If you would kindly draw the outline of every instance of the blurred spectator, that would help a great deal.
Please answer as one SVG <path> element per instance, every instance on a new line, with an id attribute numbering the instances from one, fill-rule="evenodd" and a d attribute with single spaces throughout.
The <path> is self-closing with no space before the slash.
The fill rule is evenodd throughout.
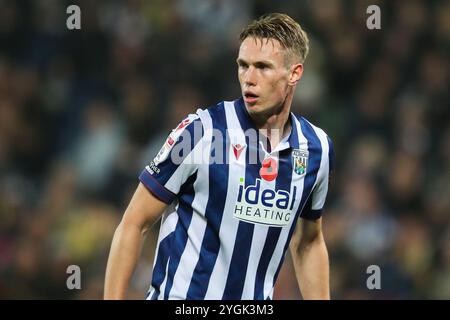
<path id="1" fill-rule="evenodd" d="M 239 31 L 250 19 L 266 12 L 286 12 L 299 20 L 311 37 L 311 49 L 292 109 L 324 128 L 334 142 L 336 160 L 324 216 L 324 232 L 330 253 L 332 298 L 345 299 L 450 299 L 450 124 L 449 94 L 450 4 L 445 1 L 290 0 L 277 3 L 268 0 L 224 1 L 151 0 L 78 1 L 82 12 L 82 30 L 69 32 L 65 27 L 67 1 L 24 1 L 2 0 L 0 14 L 0 298 L 98 299 L 102 297 L 104 273 L 112 235 L 138 182 L 138 173 L 157 153 L 170 131 L 188 114 L 224 99 L 231 100 L 240 95 L 235 65 Z M 142 299 L 149 285 L 158 226 L 157 222 L 149 236 L 131 284 L 130 298 Z M 288 253 L 275 290 L 275 299 L 296 299 L 301 297 Z M 66 289 L 67 265 L 80 265 L 82 272 L 82 291 Z M 366 9 L 372 3 L 381 7 L 382 30 L 366 29 Z M 381 267 L 382 290 L 367 290 L 367 267 L 373 264 Z"/>

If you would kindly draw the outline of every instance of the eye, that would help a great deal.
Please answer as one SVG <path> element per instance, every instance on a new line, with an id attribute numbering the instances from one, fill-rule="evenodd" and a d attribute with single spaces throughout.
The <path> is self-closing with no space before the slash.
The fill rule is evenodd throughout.
<path id="1" fill-rule="evenodd" d="M 248 64 L 247 64 L 243 62 L 238 62 L 238 67 L 241 69 L 246 69 L 248 68 Z"/>
<path id="2" fill-rule="evenodd" d="M 256 63 L 255 66 L 256 68 L 264 71 L 265 70 L 269 69 L 271 67 L 268 64 L 264 63 Z"/>

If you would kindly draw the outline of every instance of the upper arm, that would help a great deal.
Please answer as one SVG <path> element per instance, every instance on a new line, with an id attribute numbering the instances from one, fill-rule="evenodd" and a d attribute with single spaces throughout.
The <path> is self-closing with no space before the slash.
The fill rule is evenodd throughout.
<path id="1" fill-rule="evenodd" d="M 148 230 L 160 217 L 163 213 L 167 206 L 167 204 L 160 200 L 147 190 L 145 186 L 140 182 L 126 210 L 122 220 L 123 223 L 128 224 L 134 225 L 141 229 L 143 233 Z"/>
<path id="2" fill-rule="evenodd" d="M 124 223 L 130 223 L 137 226 L 143 231 L 149 228 L 157 221 L 164 211 L 166 207 L 172 203 L 178 195 L 182 186 L 191 175 L 195 172 L 197 167 L 193 159 L 193 152 L 198 143 L 201 139 L 203 134 L 203 127 L 198 115 L 192 113 L 182 121 L 170 134 L 159 152 L 153 160 L 141 173 L 139 177 L 140 182 L 130 202 L 123 219 Z"/>
<path id="3" fill-rule="evenodd" d="M 157 155 L 141 173 L 139 177 L 141 182 L 155 197 L 169 205 L 173 202 L 181 190 L 182 185 L 186 182 L 189 177 L 195 173 L 198 168 L 197 160 L 201 154 L 201 148 L 202 144 L 200 142 L 203 136 L 203 128 L 202 123 L 198 115 L 190 115 L 185 119 L 170 134 Z"/>
<path id="4" fill-rule="evenodd" d="M 304 247 L 309 245 L 315 241 L 323 239 L 322 230 L 322 217 L 315 220 L 311 220 L 299 218 L 296 225 L 290 244 L 291 253 L 293 250 L 297 250 Z"/>

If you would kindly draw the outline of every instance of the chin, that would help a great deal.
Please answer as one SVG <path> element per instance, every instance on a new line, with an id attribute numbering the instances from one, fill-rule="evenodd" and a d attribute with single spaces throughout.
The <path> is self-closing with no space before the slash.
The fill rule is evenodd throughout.
<path id="1" fill-rule="evenodd" d="M 247 110 L 251 111 L 255 113 L 265 113 L 273 109 L 273 108 L 269 106 L 266 104 L 262 104 L 262 103 L 258 101 L 258 102 L 253 104 L 245 103 Z"/>
<path id="2" fill-rule="evenodd" d="M 255 104 L 251 104 L 245 103 L 246 107 L 248 112 L 253 114 L 260 113 L 264 111 L 264 109 L 261 105 L 257 103 Z"/>

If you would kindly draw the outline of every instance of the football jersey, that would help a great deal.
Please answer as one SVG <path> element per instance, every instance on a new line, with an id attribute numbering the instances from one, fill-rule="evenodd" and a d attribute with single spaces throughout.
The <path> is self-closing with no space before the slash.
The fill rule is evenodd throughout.
<path id="1" fill-rule="evenodd" d="M 200 109 L 183 120 L 170 134 L 160 151 L 140 175 L 140 180 L 152 194 L 169 205 L 162 216 L 150 287 L 146 299 L 272 299 L 274 286 L 299 217 L 315 220 L 321 216 L 327 193 L 333 154 L 332 144 L 325 132 L 302 117 L 290 114 L 291 131 L 272 151 L 250 118 L 242 98 L 234 101 L 225 101 L 204 110 Z"/>

